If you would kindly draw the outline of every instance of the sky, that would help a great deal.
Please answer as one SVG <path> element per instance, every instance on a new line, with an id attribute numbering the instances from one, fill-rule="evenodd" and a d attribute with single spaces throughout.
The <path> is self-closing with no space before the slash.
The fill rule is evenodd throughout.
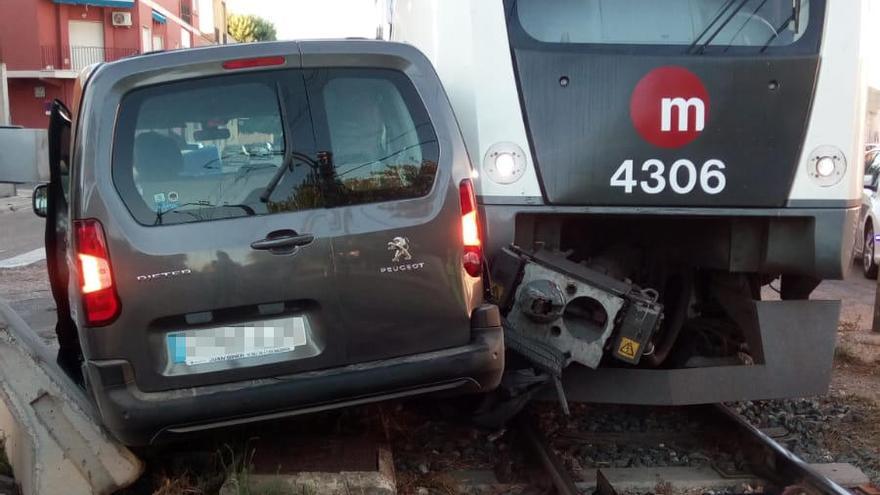
<path id="1" fill-rule="evenodd" d="M 377 19 L 374 8 L 374 0 L 227 0 L 227 11 L 231 13 L 259 15 L 274 23 L 279 40 L 290 39 L 356 37 L 375 38 Z"/>
<path id="2" fill-rule="evenodd" d="M 278 39 L 330 38 L 347 37 L 375 37 L 377 19 L 374 7 L 374 0 L 227 0 L 227 10 L 232 13 L 255 14 L 271 21 L 276 25 Z M 869 84 L 880 89 L 880 29 L 867 29 L 866 36 L 868 50 L 866 57 L 866 71 Z M 869 0 L 868 26 L 880 26 L 880 0 Z"/>

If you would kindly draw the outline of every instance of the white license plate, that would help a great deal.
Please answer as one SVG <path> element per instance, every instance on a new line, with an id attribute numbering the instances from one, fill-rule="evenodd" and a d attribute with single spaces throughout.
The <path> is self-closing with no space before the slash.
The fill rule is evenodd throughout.
<path id="1" fill-rule="evenodd" d="M 306 322 L 302 316 L 269 321 L 258 324 L 219 327 L 207 329 L 193 330 L 169 333 L 166 337 L 167 347 L 170 361 L 175 364 L 183 364 L 189 366 L 263 356 L 289 352 L 307 344 Z"/>

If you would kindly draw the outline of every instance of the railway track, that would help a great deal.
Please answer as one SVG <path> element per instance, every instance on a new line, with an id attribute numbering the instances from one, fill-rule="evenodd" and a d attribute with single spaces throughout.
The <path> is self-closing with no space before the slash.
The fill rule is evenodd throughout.
<path id="1" fill-rule="evenodd" d="M 825 494 L 840 495 L 858 493 L 878 493 L 870 487 L 864 486 L 849 489 L 840 485 L 794 454 L 769 435 L 751 424 L 730 407 L 723 405 L 676 408 L 689 418 L 700 418 L 698 431 L 668 431 L 643 434 L 620 432 L 594 432 L 575 436 L 582 442 L 600 450 L 603 444 L 628 444 L 654 443 L 679 436 L 688 445 L 704 444 L 697 450 L 723 452 L 729 455 L 725 459 L 736 459 L 734 471 L 725 468 L 723 460 L 709 459 L 709 463 L 723 479 L 742 480 L 742 490 L 738 493 L 775 493 L 787 495 L 806 494 L 810 495 Z M 650 470 L 640 471 L 645 478 L 639 481 L 637 473 L 625 481 L 625 490 L 619 490 L 606 475 L 606 469 L 594 466 L 583 466 L 584 470 L 596 468 L 595 486 L 580 482 L 556 452 L 560 438 L 566 437 L 566 432 L 557 432 L 556 443 L 544 435 L 536 419 L 532 415 L 520 417 L 515 427 L 523 442 L 523 446 L 529 450 L 545 472 L 547 481 L 559 495 L 572 495 L 586 493 L 596 493 L 600 495 L 615 495 L 619 493 L 645 492 L 631 487 L 653 483 L 658 494 L 718 492 L 718 488 L 711 486 L 699 488 L 697 479 L 661 480 L 649 475 Z M 739 491 L 728 488 L 723 492 L 735 494 Z M 684 485 L 676 487 L 676 481 Z"/>
<path id="2" fill-rule="evenodd" d="M 464 417 L 439 411 L 446 405 L 442 399 L 373 406 L 300 418 L 238 433 L 249 447 L 235 455 L 226 446 L 230 438 L 224 434 L 220 446 L 194 446 L 190 454 L 174 449 L 157 454 L 164 467 L 154 465 L 145 480 L 178 465 L 188 473 L 210 471 L 210 451 L 229 451 L 246 463 L 235 470 L 251 469 L 246 477 L 239 471 L 239 480 L 278 482 L 295 488 L 291 493 L 341 494 L 360 493 L 415 495 L 487 494 L 547 495 L 600 494 L 716 494 L 762 493 L 790 495 L 803 494 L 878 494 L 861 482 L 837 484 L 815 465 L 806 463 L 782 444 L 791 439 L 792 432 L 756 428 L 731 408 L 722 405 L 668 408 L 573 405 L 571 417 L 563 417 L 554 404 L 534 404 L 503 430 L 489 431 L 472 428 Z M 155 493 L 149 483 L 125 493 L 137 495 Z M 178 493 L 217 493 L 215 488 Z M 181 460 L 186 458 L 201 459 L 201 465 Z M 258 490 L 221 493 L 263 493 Z"/>

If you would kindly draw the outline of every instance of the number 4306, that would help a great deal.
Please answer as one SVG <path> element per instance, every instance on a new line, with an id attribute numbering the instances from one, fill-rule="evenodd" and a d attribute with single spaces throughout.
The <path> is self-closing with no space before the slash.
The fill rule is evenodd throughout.
<path id="1" fill-rule="evenodd" d="M 634 179 L 634 161 L 630 159 L 623 162 L 610 179 L 610 187 L 623 187 L 625 194 L 631 194 L 637 186 L 646 194 L 659 194 L 666 190 L 668 185 L 676 194 L 688 194 L 695 190 L 698 183 L 701 190 L 707 194 L 714 195 L 723 191 L 726 186 L 726 178 L 724 174 L 725 164 L 720 160 L 712 159 L 705 162 L 698 172 L 697 168 L 691 160 L 683 159 L 675 161 L 667 171 L 665 164 L 657 159 L 646 160 L 641 166 L 641 172 L 648 176 L 640 180 Z"/>

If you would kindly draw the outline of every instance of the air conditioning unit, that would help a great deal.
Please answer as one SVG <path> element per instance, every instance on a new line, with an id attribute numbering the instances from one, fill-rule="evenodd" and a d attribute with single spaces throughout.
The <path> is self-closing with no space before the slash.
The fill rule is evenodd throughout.
<path id="1" fill-rule="evenodd" d="M 130 12 L 112 12 L 112 26 L 121 26 L 130 27 L 132 24 L 132 17 Z"/>

